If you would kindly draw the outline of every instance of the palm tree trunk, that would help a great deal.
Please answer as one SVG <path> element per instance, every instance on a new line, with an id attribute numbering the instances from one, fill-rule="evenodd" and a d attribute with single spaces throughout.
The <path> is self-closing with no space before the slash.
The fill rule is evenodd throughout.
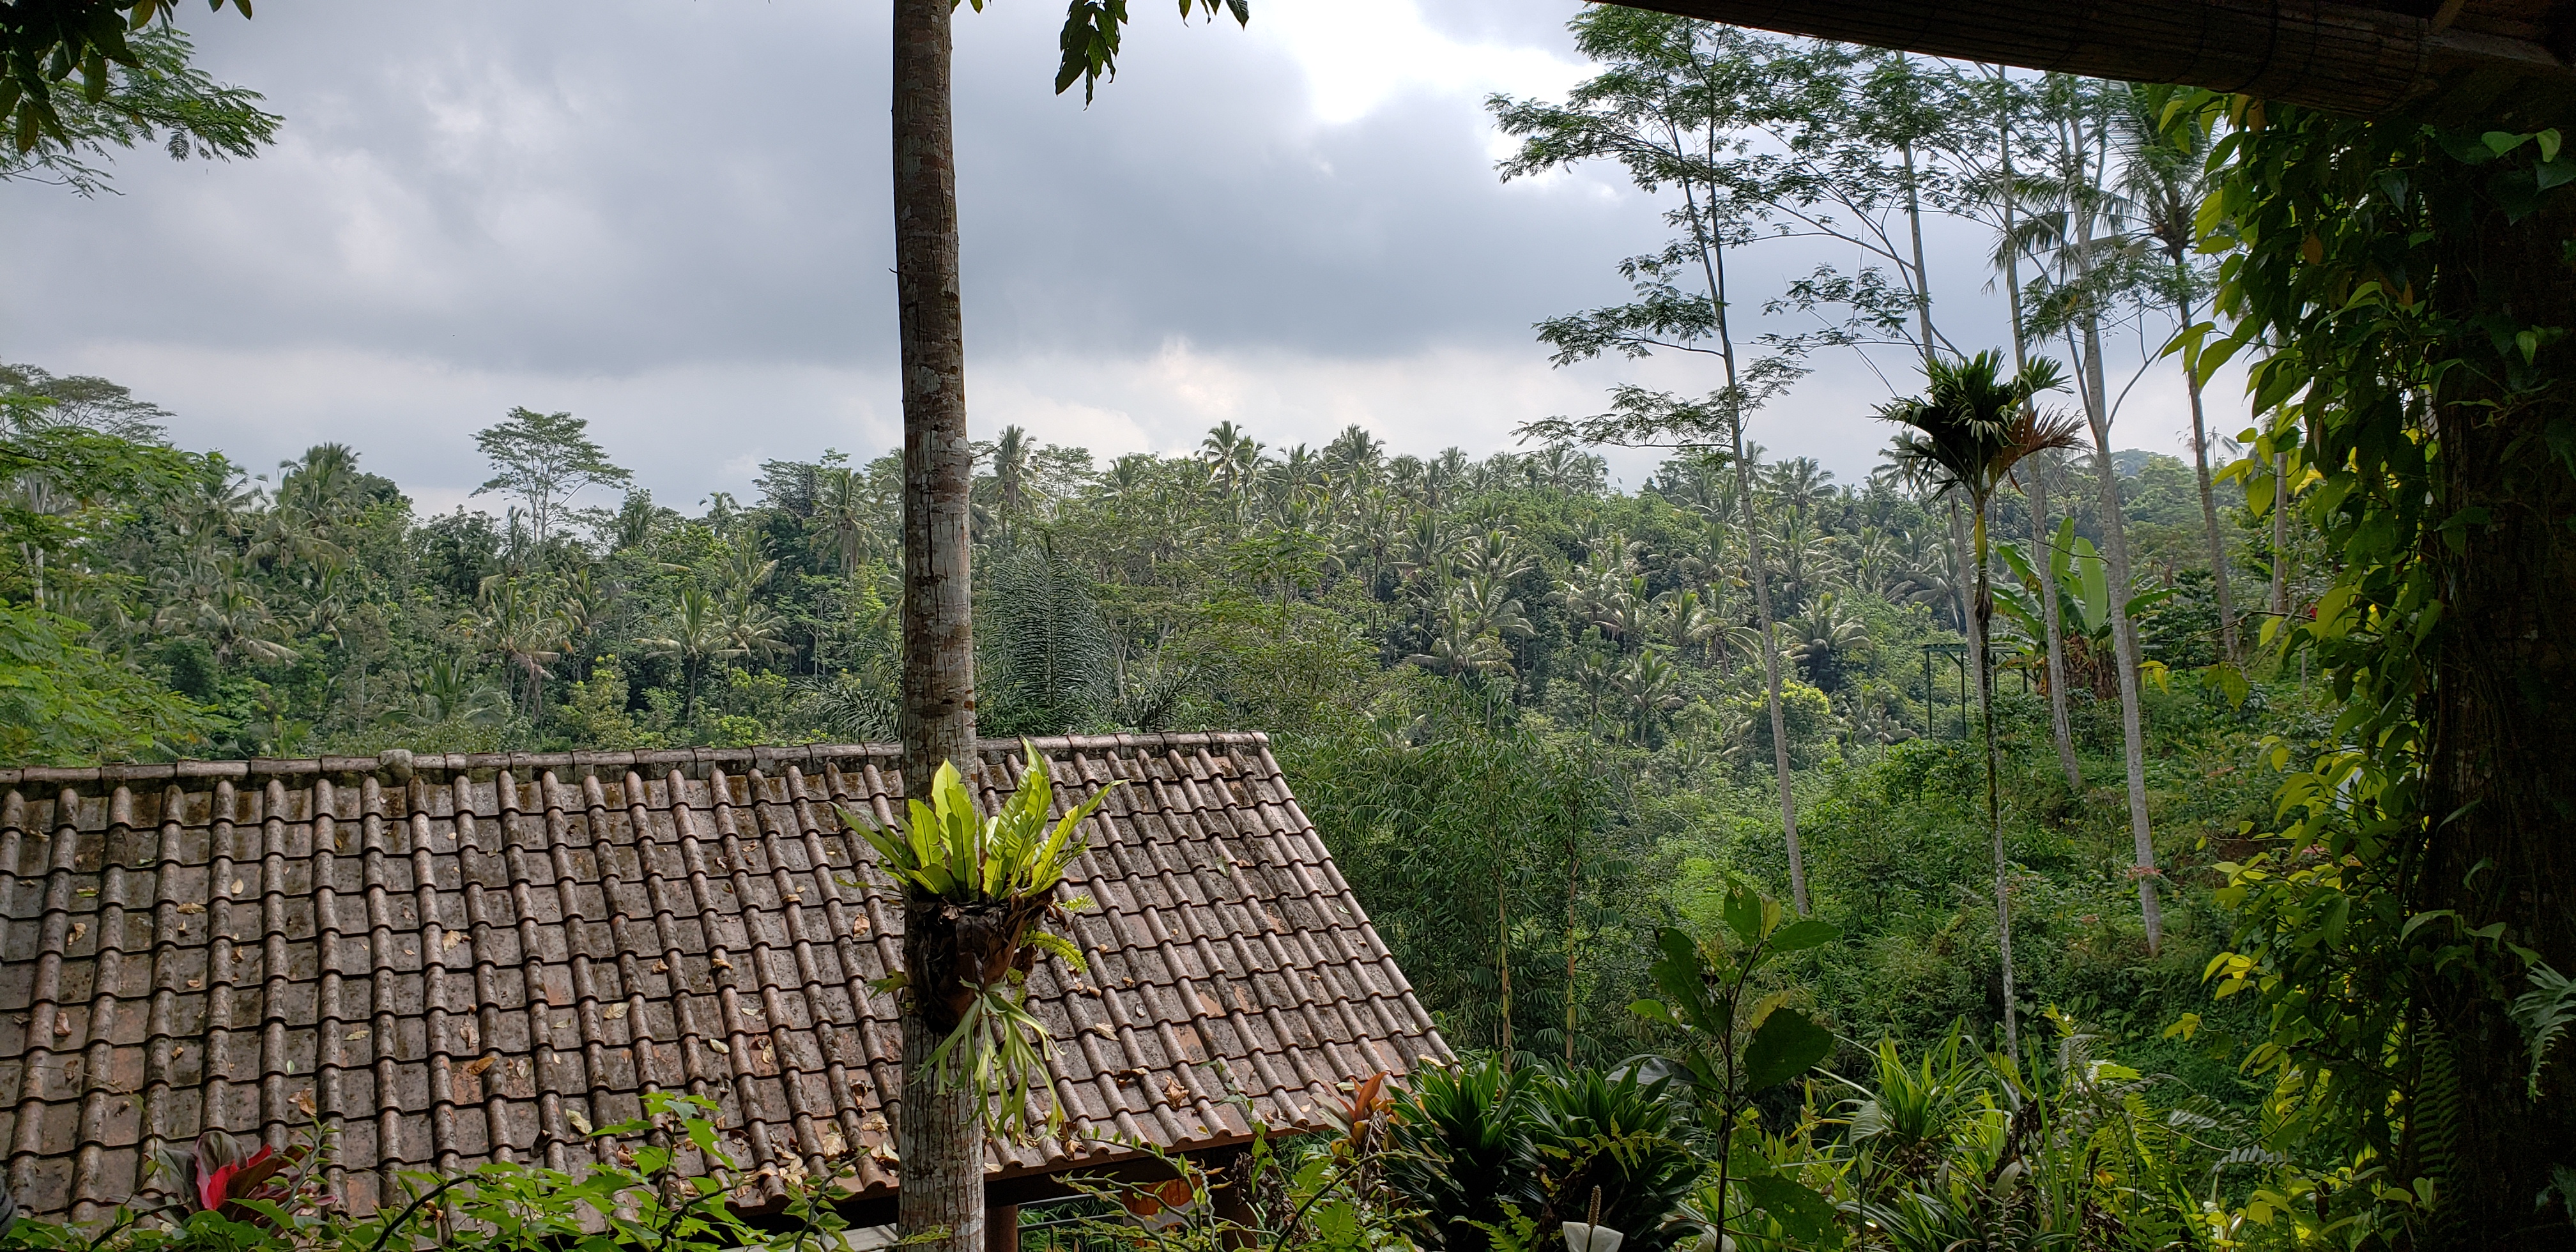
<path id="1" fill-rule="evenodd" d="M 2207 454 L 2208 438 L 2205 427 L 2202 386 L 2197 372 L 2186 359 L 2184 366 L 2192 424 L 2194 459 L 2200 504 L 2218 604 L 2223 658 L 2232 664 L 2241 660 L 2239 632 L 2231 591 L 2225 547 L 2219 526 Z M 2189 326 L 2192 312 L 2189 302 L 2182 302 L 2177 310 L 2181 325 Z"/>
<path id="2" fill-rule="evenodd" d="M 2008 1054 L 2019 1059 L 2015 975 L 2011 938 L 2008 867 L 1999 802 L 1999 773 L 1997 739 L 1991 716 L 1993 692 L 1990 668 L 1980 663 L 1976 675 L 1984 737 L 1987 804 L 1995 872 L 1995 893 L 2005 1035 Z M 1988 537 L 1986 501 L 1974 501 L 1974 601 L 1969 623 L 1969 651 L 1972 656 L 1983 655 L 1991 616 L 1991 599 L 1987 574 Z"/>
<path id="3" fill-rule="evenodd" d="M 2034 556 L 2038 558 L 2048 689 L 2054 743 L 2071 792 L 2081 795 L 2084 785 L 2080 764 L 2072 745 L 2059 589 L 2054 572 L 2054 534 L 2049 525 L 2046 478 L 2048 465 L 2035 461 L 2032 468 L 2030 498 L 2033 514 Z"/>
<path id="4" fill-rule="evenodd" d="M 923 787 L 943 761 L 973 767 L 974 715 L 968 535 L 972 456 L 967 443 L 951 86 L 950 0 L 893 0 L 892 152 L 904 440 L 901 741 L 906 784 Z M 902 1017 L 903 1087 L 897 1141 L 902 1175 L 897 1228 L 926 1252 L 981 1252 L 984 1241 L 983 1142 L 967 1090 L 933 1083 L 928 1060 L 940 1037 L 920 1004 L 906 1004 Z M 906 897 L 907 935 L 929 932 L 928 901 Z M 948 971 L 907 969 L 917 987 L 939 982 Z M 918 955 L 907 945 L 908 967 Z"/>

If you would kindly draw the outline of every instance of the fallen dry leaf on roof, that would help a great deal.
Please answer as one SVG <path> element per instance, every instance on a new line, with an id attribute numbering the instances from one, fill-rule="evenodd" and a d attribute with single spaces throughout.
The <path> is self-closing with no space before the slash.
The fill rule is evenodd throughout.
<path id="1" fill-rule="evenodd" d="M 492 1068 L 497 1061 L 497 1055 L 487 1054 L 466 1063 L 461 1067 L 461 1071 L 468 1076 L 479 1076 Z"/>
<path id="2" fill-rule="evenodd" d="M 175 912 L 182 915 L 199 914 L 204 912 L 204 905 L 197 903 L 190 902 L 188 903 L 181 903 L 175 906 Z"/>
<path id="3" fill-rule="evenodd" d="M 623 1018 L 627 1012 L 628 1008 L 626 1004 L 621 1003 L 608 1006 L 603 1013 L 604 1019 L 613 1020 Z"/>

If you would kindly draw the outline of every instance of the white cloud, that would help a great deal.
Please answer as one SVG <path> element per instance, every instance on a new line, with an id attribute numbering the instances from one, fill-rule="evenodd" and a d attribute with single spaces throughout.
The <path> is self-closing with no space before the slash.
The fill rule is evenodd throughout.
<path id="1" fill-rule="evenodd" d="M 1327 125 L 1345 124 L 1369 115 L 1395 96 L 1410 91 L 1480 100 L 1493 91 L 1522 96 L 1560 94 L 1584 76 L 1583 65 L 1563 50 L 1491 39 L 1470 39 L 1433 26 L 1415 0 L 1292 0 L 1260 6 L 1250 30 L 1257 40 L 1283 49 L 1306 80 L 1311 117 Z"/>

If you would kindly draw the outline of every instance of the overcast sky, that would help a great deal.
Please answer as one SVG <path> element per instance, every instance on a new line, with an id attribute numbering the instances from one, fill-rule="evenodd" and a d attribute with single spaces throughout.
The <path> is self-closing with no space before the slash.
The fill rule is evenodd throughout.
<path id="1" fill-rule="evenodd" d="M 575 412 L 662 502 L 689 508 L 714 489 L 746 493 L 759 461 L 838 449 L 871 456 L 899 441 L 887 152 L 887 12 L 880 0 L 263 0 L 254 20 L 184 9 L 208 71 L 263 92 L 287 121 L 276 147 L 254 161 L 212 165 L 130 153 L 117 166 L 122 194 L 84 201 L 51 186 L 0 185 L 0 359 L 110 377 L 177 412 L 176 439 L 262 469 L 318 440 L 346 441 L 431 510 L 455 506 L 484 475 L 470 436 L 514 405 Z M 1615 262 L 1662 243 L 1658 207 L 1606 168 L 1503 183 L 1486 95 L 1557 95 L 1585 75 L 1563 26 L 1574 0 L 1256 0 L 1252 27 L 1181 25 L 1168 4 L 1139 4 L 1119 75 L 1092 106 L 1052 92 L 1057 0 L 997 0 L 958 15 L 957 101 L 971 426 L 984 439 L 1008 423 L 1103 454 L 1188 451 L 1221 418 L 1274 445 L 1322 442 L 1357 421 L 1403 452 L 1504 449 L 1521 421 L 1593 410 L 1618 380 L 1701 392 L 1715 385 L 1704 366 L 1662 361 L 1551 369 L 1530 324 L 1625 295 Z M 1778 455 L 1812 455 L 1849 482 L 1867 473 L 1889 432 L 1867 415 L 1887 387 L 1846 355 L 1756 418 L 1754 437 Z M 1972 231 L 1935 232 L 1934 289 L 1949 335 L 2001 342 L 2005 327 Z M 2183 453 L 2181 387 L 2157 368 L 2124 408 L 2118 444 Z M 1746 305 L 1838 252 L 1769 244 L 1739 264 Z M 2212 427 L 2226 434 L 2245 424 L 2233 387 L 2215 389 Z M 1629 454 L 1613 466 L 1633 486 L 1653 458 Z"/>

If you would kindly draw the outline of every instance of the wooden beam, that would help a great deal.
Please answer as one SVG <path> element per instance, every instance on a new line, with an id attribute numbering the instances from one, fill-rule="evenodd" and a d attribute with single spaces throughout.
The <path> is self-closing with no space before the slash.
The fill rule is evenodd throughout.
<path id="1" fill-rule="evenodd" d="M 2119 79 L 2194 85 L 2356 115 L 2378 115 L 2461 91 L 2475 95 L 2481 107 L 2559 113 L 2576 94 L 2576 77 L 2565 61 L 2537 42 L 2457 29 L 2444 22 L 2384 9 L 2315 0 L 1620 0 L 1637 7 L 1778 32 L 2025 68 Z"/>

